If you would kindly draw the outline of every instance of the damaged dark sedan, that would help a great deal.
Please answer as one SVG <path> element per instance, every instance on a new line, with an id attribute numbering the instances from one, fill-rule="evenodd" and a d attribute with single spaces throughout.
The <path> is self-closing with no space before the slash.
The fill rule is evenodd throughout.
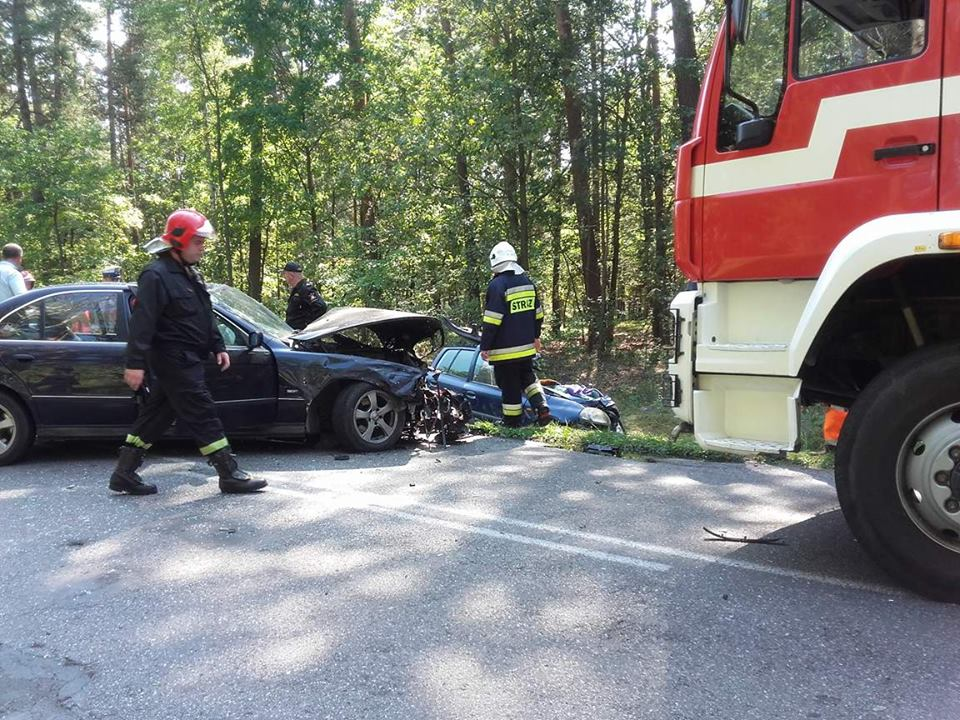
<path id="1" fill-rule="evenodd" d="M 210 358 L 206 378 L 227 431 L 231 437 L 306 438 L 330 431 L 348 448 L 359 451 L 385 450 L 396 444 L 417 412 L 425 366 L 417 351 L 425 358 L 443 342 L 440 321 L 430 316 L 368 308 L 337 308 L 297 334 L 265 306 L 230 286 L 210 285 L 217 322 L 231 358 L 231 370 L 222 374 Z M 0 303 L 0 466 L 18 461 L 37 439 L 122 437 L 136 416 L 136 400 L 121 378 L 134 285 L 87 284 L 41 288 Z M 175 424 L 170 435 L 178 436 Z"/>

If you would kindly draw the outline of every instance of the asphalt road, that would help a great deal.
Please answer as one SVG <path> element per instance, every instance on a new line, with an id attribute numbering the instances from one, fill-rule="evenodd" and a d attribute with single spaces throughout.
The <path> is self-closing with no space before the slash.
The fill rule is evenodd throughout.
<path id="1" fill-rule="evenodd" d="M 211 469 L 183 447 L 163 447 L 143 475 L 160 485 L 160 495 L 147 498 L 115 497 L 105 489 L 114 454 L 111 447 L 54 445 L 38 448 L 25 463 L 0 470 L 0 718 L 229 719 L 236 718 L 477 719 L 772 718 L 957 718 L 960 714 L 960 607 L 930 603 L 893 587 L 862 553 L 842 523 L 829 474 L 766 466 L 624 461 L 483 438 L 450 449 L 411 448 L 339 461 L 327 450 L 268 443 L 240 445 L 242 465 L 268 476 L 270 489 L 258 496 L 220 496 Z M 782 538 L 784 546 L 706 542 L 703 526 L 741 536 Z"/>

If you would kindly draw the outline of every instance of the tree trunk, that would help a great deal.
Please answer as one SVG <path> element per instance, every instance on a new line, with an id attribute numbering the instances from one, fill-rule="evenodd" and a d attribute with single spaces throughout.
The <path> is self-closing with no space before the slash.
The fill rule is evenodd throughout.
<path id="1" fill-rule="evenodd" d="M 248 263 L 248 295 L 259 301 L 262 295 L 262 253 L 263 235 L 262 231 L 264 170 L 262 154 L 263 150 L 263 132 L 260 119 L 256 118 L 253 122 L 250 139 L 250 194 L 248 210 L 249 221 L 248 238 L 249 254 Z"/>
<path id="2" fill-rule="evenodd" d="M 520 241 L 520 220 L 518 210 L 519 203 L 517 194 L 518 180 L 517 162 L 515 157 L 513 147 L 504 152 L 502 159 L 504 182 L 504 209 L 508 223 L 508 240 L 516 248 Z"/>
<path id="3" fill-rule="evenodd" d="M 612 342 L 618 308 L 621 241 L 620 237 L 624 194 L 624 181 L 627 138 L 632 99 L 632 90 L 631 77 L 625 80 L 623 96 L 623 117 L 618 119 L 615 165 L 613 177 L 614 187 L 614 196 L 611 226 L 612 265 L 610 275 L 609 301 L 608 316 L 606 325 L 608 341 Z"/>
<path id="4" fill-rule="evenodd" d="M 113 6 L 112 2 L 107 2 L 106 9 L 106 93 L 111 162 L 115 167 L 118 163 L 117 125 L 116 118 L 114 63 L 114 54 L 112 38 L 112 26 Z"/>
<path id="5" fill-rule="evenodd" d="M 33 131 L 33 125 L 28 97 L 26 65 L 26 58 L 29 41 L 29 29 L 27 24 L 25 0 L 13 0 L 11 20 L 12 18 L 13 55 L 16 79 L 16 97 L 21 125 L 24 130 Z"/>
<path id="6" fill-rule="evenodd" d="M 313 155 L 312 148 L 308 145 L 305 149 L 304 158 L 305 162 L 306 182 L 309 206 L 309 214 L 311 233 L 314 239 L 319 241 L 320 235 L 319 219 L 316 202 L 316 183 L 313 166 Z"/>
<path id="7" fill-rule="evenodd" d="M 673 29 L 675 52 L 675 61 L 674 70 L 677 92 L 677 99 L 682 126 L 682 137 L 684 141 L 690 139 L 700 88 L 701 78 L 696 49 L 692 10 L 690 0 L 671 0 L 673 15 Z"/>
<path id="8" fill-rule="evenodd" d="M 36 51 L 32 40 L 29 36 L 24 46 L 24 50 L 28 74 L 30 91 L 33 108 L 33 123 L 35 128 L 39 128 L 46 124 L 46 120 L 43 109 L 43 100 L 40 88 L 39 77 L 36 64 Z"/>
<path id="9" fill-rule="evenodd" d="M 62 15 L 57 11 L 54 16 L 54 23 L 53 50 L 54 55 L 53 96 L 51 107 L 51 120 L 56 121 L 61 116 L 64 99 L 64 69 L 63 24 Z"/>
<path id="10" fill-rule="evenodd" d="M 234 285 L 233 251 L 231 245 L 232 239 L 230 227 L 230 206 L 225 187 L 225 170 L 223 158 L 223 111 L 221 99 L 207 65 L 202 40 L 198 32 L 194 29 L 192 44 L 194 57 L 203 79 L 204 95 L 212 98 L 214 105 L 214 148 L 216 175 L 216 184 L 221 206 L 219 236 L 223 239 L 226 258 L 227 284 Z"/>
<path id="11" fill-rule="evenodd" d="M 463 255 L 465 263 L 465 315 L 478 316 L 481 309 L 480 298 L 482 290 L 478 270 L 483 260 L 474 231 L 474 214 L 471 188 L 469 178 L 469 168 L 468 159 L 463 147 L 462 136 L 456 139 L 456 150 L 455 159 L 457 188 L 460 205 L 460 225 L 462 229 Z M 458 85 L 456 77 L 456 54 L 453 38 L 452 22 L 441 8 L 440 23 L 443 34 L 442 40 L 447 77 L 451 95 L 457 97 Z"/>
<path id="12" fill-rule="evenodd" d="M 367 97 L 366 82 L 364 78 L 364 59 L 362 42 L 360 34 L 355 0 L 343 0 L 343 16 L 351 64 L 351 76 L 348 82 L 352 90 L 354 111 L 357 120 L 362 125 L 367 105 Z M 358 209 L 358 219 L 360 230 L 360 242 L 369 259 L 379 259 L 379 253 L 376 243 L 375 229 L 376 225 L 376 202 L 372 190 L 369 186 L 369 179 L 364 178 L 365 188 L 362 193 Z M 364 136 L 360 143 L 365 146 L 367 141 Z M 363 159 L 368 162 L 368 158 Z"/>
<path id="13" fill-rule="evenodd" d="M 651 331 L 655 338 L 663 340 L 666 333 L 665 316 L 664 279 L 667 272 L 665 213 L 665 164 L 663 160 L 662 116 L 661 97 L 662 92 L 659 68 L 659 42 L 657 9 L 659 0 L 652 2 L 648 50 L 652 66 L 651 109 L 652 123 L 653 192 L 654 250 L 654 266 L 655 270 L 651 312 Z"/>
<path id="14" fill-rule="evenodd" d="M 263 159 L 264 141 L 264 115 L 263 96 L 259 93 L 250 98 L 252 112 L 247 124 L 250 148 L 248 219 L 248 263 L 247 294 L 259 301 L 262 296 L 263 230 L 265 168 Z M 264 29 L 259 25 L 262 21 L 262 8 L 259 0 L 248 0 L 247 34 L 252 46 L 251 72 L 262 88 L 269 75 L 269 60 L 264 38 Z"/>
<path id="15" fill-rule="evenodd" d="M 568 140 L 570 149 L 574 202 L 577 214 L 582 266 L 589 323 L 587 342 L 588 353 L 598 350 L 599 331 L 602 321 L 602 292 L 595 222 L 595 212 L 590 200 L 590 183 L 589 170 L 584 144 L 582 102 L 574 74 L 577 49 L 573 33 L 567 0 L 560 0 L 555 6 L 557 31 L 561 47 L 560 57 Z"/>
<path id="16" fill-rule="evenodd" d="M 554 335 L 558 335 L 562 328 L 564 317 L 561 288 L 562 231 L 565 202 L 565 181 L 562 171 L 562 144 L 561 139 L 562 133 L 559 126 L 554 134 L 552 152 L 552 166 L 554 186 L 554 198 L 555 208 L 551 222 L 552 279 L 551 292 L 551 329 Z"/>

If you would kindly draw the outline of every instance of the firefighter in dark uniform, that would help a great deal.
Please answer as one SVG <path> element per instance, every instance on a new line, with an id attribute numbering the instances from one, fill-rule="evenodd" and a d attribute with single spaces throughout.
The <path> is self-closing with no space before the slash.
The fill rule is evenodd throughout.
<path id="1" fill-rule="evenodd" d="M 230 368 L 230 359 L 216 324 L 210 297 L 196 266 L 203 254 L 205 241 L 214 234 L 213 227 L 204 216 L 194 210 L 178 210 L 168 217 L 164 235 L 147 244 L 146 251 L 157 256 L 142 272 L 139 278 L 136 304 L 131 317 L 124 380 L 134 391 L 147 396 L 139 409 L 138 416 L 121 449 L 117 465 L 109 481 L 110 490 L 137 495 L 156 494 L 157 487 L 143 482 L 137 473 L 147 451 L 164 433 L 174 420 L 194 438 L 201 452 L 218 473 L 220 490 L 225 493 L 242 493 L 258 491 L 266 486 L 266 481 L 253 478 L 239 468 L 233 456 L 205 379 L 204 362 L 213 352 L 222 373 Z M 147 368 L 150 372 L 150 385 L 144 385 Z"/>
<path id="2" fill-rule="evenodd" d="M 286 311 L 286 323 L 296 330 L 301 330 L 327 312 L 327 306 L 314 285 L 302 275 L 302 266 L 298 263 L 291 261 L 286 264 L 283 271 L 283 275 L 291 291 Z"/>
<path id="3" fill-rule="evenodd" d="M 543 390 L 533 370 L 533 359 L 541 348 L 540 336 L 544 314 L 535 286 L 518 263 L 515 249 L 508 242 L 501 242 L 494 247 L 490 255 L 490 265 L 494 276 L 487 289 L 480 346 L 482 357 L 493 366 L 496 383 L 501 388 L 503 421 L 506 426 L 517 427 L 522 424 L 523 412 L 522 397 L 526 396 L 537 414 L 538 423 L 545 426 L 551 418 Z"/>

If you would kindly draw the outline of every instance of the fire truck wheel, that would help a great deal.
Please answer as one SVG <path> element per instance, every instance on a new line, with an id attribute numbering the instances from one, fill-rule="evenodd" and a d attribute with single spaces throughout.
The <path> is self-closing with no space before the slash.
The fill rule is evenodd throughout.
<path id="1" fill-rule="evenodd" d="M 901 583 L 932 599 L 960 603 L 960 344 L 925 349 L 908 356 L 876 377 L 854 404 L 842 430 L 837 451 L 836 485 L 842 511 L 855 536 L 876 562 Z"/>

